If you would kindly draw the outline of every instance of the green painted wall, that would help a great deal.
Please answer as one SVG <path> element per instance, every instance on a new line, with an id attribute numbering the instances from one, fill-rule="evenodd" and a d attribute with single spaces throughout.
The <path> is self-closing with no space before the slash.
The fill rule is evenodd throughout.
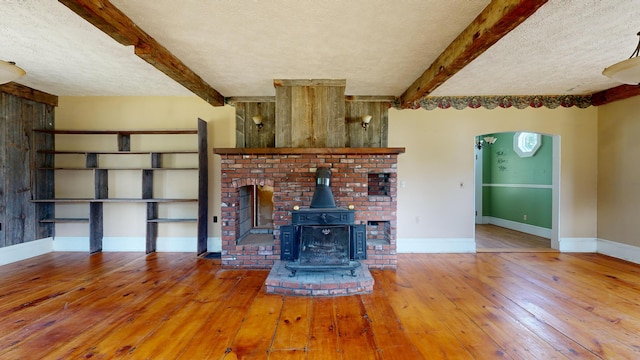
<path id="1" fill-rule="evenodd" d="M 514 132 L 490 134 L 498 139 L 493 145 L 485 145 L 482 150 L 483 162 L 483 215 L 532 225 L 551 229 L 552 188 L 534 188 L 526 186 L 552 185 L 552 137 L 544 135 L 541 138 L 542 144 L 533 157 L 521 158 L 513 149 Z M 523 220 L 526 214 L 527 220 Z"/>

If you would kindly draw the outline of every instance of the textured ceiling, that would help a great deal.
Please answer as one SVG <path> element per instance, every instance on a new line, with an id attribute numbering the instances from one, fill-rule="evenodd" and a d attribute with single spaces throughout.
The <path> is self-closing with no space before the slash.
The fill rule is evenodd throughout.
<path id="1" fill-rule="evenodd" d="M 282 0 L 181 0 L 114 0 L 111 2 L 224 96 L 262 96 L 274 94 L 273 79 L 343 78 L 347 80 L 347 95 L 400 95 L 435 59 L 487 4 L 489 0 L 352 0 L 348 1 Z M 586 94 L 620 85 L 601 75 L 603 68 L 629 56 L 637 44 L 640 13 L 640 0 L 551 0 L 527 20 L 437 89 L 431 95 L 501 95 Z M 133 54 L 133 48 L 120 45 L 55 0 L 1 0 L 0 5 L 0 59 L 14 61 L 28 72 L 17 83 L 60 96 L 95 95 L 192 95 L 189 91 Z"/>
<path id="2" fill-rule="evenodd" d="M 436 96 L 475 95 L 536 95 L 587 94 L 622 85 L 602 75 L 603 69 L 611 64 L 628 58 L 638 43 L 637 33 L 640 29 L 640 0 L 550 0 L 528 19 L 431 94 Z"/>
<path id="3" fill-rule="evenodd" d="M 347 93 L 358 95 L 400 95 L 482 10 L 489 1 L 448 0 L 444 1 L 406 0 L 400 1 L 369 0 L 347 1 L 277 1 L 215 1 L 183 0 L 178 10 L 173 0 L 138 1 L 117 0 L 112 2 L 143 29 L 168 48 L 206 81 L 225 96 L 274 95 L 273 79 L 309 79 L 314 78 L 347 79 Z"/>
<path id="4" fill-rule="evenodd" d="M 59 96 L 72 95 L 86 96 L 114 95 L 192 95 L 189 91 L 133 54 L 133 48 L 122 46 L 55 0 L 0 0 L 0 60 L 13 61 L 27 72 L 26 76 L 19 79 L 18 83 Z"/>

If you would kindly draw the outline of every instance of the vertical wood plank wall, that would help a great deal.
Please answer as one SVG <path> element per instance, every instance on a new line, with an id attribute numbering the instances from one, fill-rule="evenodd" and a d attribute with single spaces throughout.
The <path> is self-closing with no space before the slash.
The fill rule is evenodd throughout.
<path id="1" fill-rule="evenodd" d="M 46 218 L 53 213 L 53 204 L 33 204 L 31 199 L 53 197 L 53 172 L 37 169 L 53 165 L 53 155 L 40 152 L 36 150 L 53 150 L 54 138 L 52 134 L 35 134 L 32 129 L 54 129 L 54 107 L 52 106 L 0 92 L 0 233 L 0 247 L 8 246 L 53 236 L 53 224 L 41 224 L 38 220 Z"/>
<path id="2" fill-rule="evenodd" d="M 388 147 L 388 110 L 391 103 L 383 102 L 369 102 L 347 101 L 345 109 L 345 122 L 348 147 Z M 361 116 L 370 114 L 372 118 L 366 131 L 362 126 Z"/>
<path id="3" fill-rule="evenodd" d="M 258 148 L 275 147 L 276 140 L 275 107 L 275 102 L 238 102 L 236 106 L 236 147 L 243 148 L 247 147 Z M 262 116 L 263 120 L 263 127 L 259 131 L 253 120 L 253 116 Z"/>
<path id="4" fill-rule="evenodd" d="M 276 118 L 279 114 L 291 112 L 288 105 L 283 109 L 275 102 L 235 102 L 236 114 L 236 148 L 300 147 L 388 147 L 388 110 L 390 106 L 390 102 L 354 101 L 344 101 L 344 96 L 340 96 L 344 107 L 344 118 L 337 118 L 332 120 L 331 125 L 315 120 L 329 114 L 335 114 L 341 111 L 334 111 L 317 109 L 317 114 L 309 114 L 305 111 L 298 111 L 302 117 L 312 116 L 310 121 L 304 120 L 309 128 L 295 130 L 293 124 L 300 121 L 291 119 L 276 123 Z M 251 118 L 256 115 L 262 115 L 264 127 L 259 131 Z M 362 127 L 360 118 L 364 115 L 371 115 L 372 119 L 367 130 Z M 277 87 L 276 91 L 289 98 L 293 87 Z M 306 139 L 304 146 L 295 146 L 292 140 L 294 136 Z M 310 105 L 302 107 L 306 109 L 311 109 Z M 318 95 L 317 91 L 314 96 Z"/>
<path id="5" fill-rule="evenodd" d="M 344 147 L 346 142 L 344 123 L 345 106 L 344 97 L 346 81 L 329 81 L 325 84 L 321 82 L 315 83 L 308 86 L 302 86 L 296 81 L 278 80 L 276 87 L 276 147 L 294 147 L 298 148 L 313 147 Z"/>

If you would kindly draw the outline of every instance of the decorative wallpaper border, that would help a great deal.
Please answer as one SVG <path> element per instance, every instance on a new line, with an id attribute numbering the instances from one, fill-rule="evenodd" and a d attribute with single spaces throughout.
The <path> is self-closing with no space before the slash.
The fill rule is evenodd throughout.
<path id="1" fill-rule="evenodd" d="M 592 105 L 592 99 L 591 95 L 582 96 L 570 95 L 542 95 L 520 96 L 506 96 L 462 96 L 426 97 L 416 102 L 408 108 L 413 109 L 423 108 L 427 110 L 440 109 L 448 109 L 453 108 L 459 110 L 470 108 L 476 109 L 482 107 L 489 109 L 493 109 L 498 107 L 505 108 L 513 107 L 518 109 L 546 107 L 550 109 L 554 109 L 560 106 L 567 108 L 575 106 L 579 108 L 586 108 Z M 399 108 L 399 104 L 396 102 L 395 107 Z"/>

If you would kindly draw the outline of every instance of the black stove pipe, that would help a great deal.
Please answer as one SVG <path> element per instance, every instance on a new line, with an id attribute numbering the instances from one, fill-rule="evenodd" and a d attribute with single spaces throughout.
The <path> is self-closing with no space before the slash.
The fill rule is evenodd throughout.
<path id="1" fill-rule="evenodd" d="M 331 176 L 331 172 L 330 168 L 326 167 L 321 167 L 316 170 L 316 188 L 313 195 L 311 203 L 310 208 L 335 208 L 336 206 L 332 192 L 330 186 Z"/>

